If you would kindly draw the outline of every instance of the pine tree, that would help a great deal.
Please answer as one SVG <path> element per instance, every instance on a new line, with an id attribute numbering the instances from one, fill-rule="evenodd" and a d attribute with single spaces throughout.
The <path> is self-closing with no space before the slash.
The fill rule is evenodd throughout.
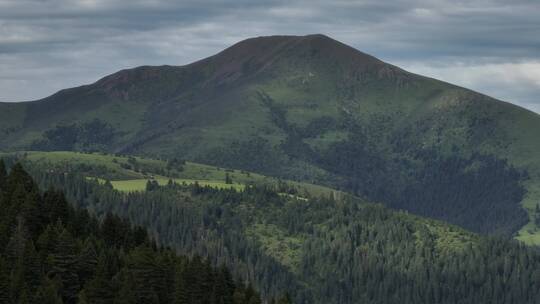
<path id="1" fill-rule="evenodd" d="M 145 247 L 138 248 L 133 251 L 129 259 L 128 268 L 133 275 L 136 294 L 137 298 L 146 303 L 156 303 L 157 295 L 158 290 L 162 287 L 164 277 L 163 276 L 163 272 L 161 268 L 157 263 L 152 249 Z"/>
<path id="2" fill-rule="evenodd" d="M 3 192 L 4 189 L 6 184 L 7 176 L 7 172 L 5 164 L 3 159 L 0 159 L 0 193 Z M 0 197 L 1 199 L 1 195 Z"/>
<path id="3" fill-rule="evenodd" d="M 137 298 L 135 292 L 136 287 L 133 279 L 132 274 L 126 271 L 123 271 L 120 276 L 120 288 L 116 297 L 113 304 L 130 304 L 137 303 Z"/>
<path id="4" fill-rule="evenodd" d="M 93 276 L 96 269 L 96 265 L 98 265 L 98 256 L 96 248 L 94 245 L 95 240 L 92 238 L 90 238 L 85 240 L 82 251 L 78 257 L 76 267 L 79 278 L 81 282 L 85 282 L 89 280 Z"/>
<path id="5" fill-rule="evenodd" d="M 277 304 L 292 304 L 292 301 L 290 295 L 287 293 L 281 297 L 277 302 Z"/>
<path id="6" fill-rule="evenodd" d="M 11 169 L 6 181 L 6 192 L 9 194 L 20 186 L 21 186 L 25 194 L 31 195 L 35 198 L 39 195 L 39 190 L 37 186 L 31 176 L 25 171 L 20 163 L 16 163 Z M 7 196 L 10 198 L 10 195 Z"/>
<path id="7" fill-rule="evenodd" d="M 9 265 L 15 265 L 20 257 L 24 255 L 26 245 L 27 245 L 30 239 L 30 235 L 22 217 L 17 217 L 17 224 L 14 229 L 5 248 L 5 256 Z"/>
<path id="8" fill-rule="evenodd" d="M 25 286 L 23 286 L 18 292 L 19 296 L 17 298 L 17 302 L 15 303 L 22 304 L 30 304 L 31 302 L 31 296 L 29 291 L 27 287 Z"/>
<path id="9" fill-rule="evenodd" d="M 226 171 L 225 179 L 225 183 L 228 184 L 232 184 L 233 182 L 231 177 L 229 173 L 227 172 Z"/>
<path id="10" fill-rule="evenodd" d="M 189 283 L 187 280 L 185 265 L 176 265 L 175 279 L 174 304 L 188 304 L 190 300 L 190 294 L 188 288 Z"/>
<path id="11" fill-rule="evenodd" d="M 0 304 L 6 304 L 11 303 L 10 290 L 10 278 L 8 268 L 8 266 L 5 260 L 0 256 Z"/>
<path id="12" fill-rule="evenodd" d="M 245 290 L 245 300 L 247 304 L 260 304 L 262 303 L 260 297 L 260 295 L 256 292 L 251 283 L 250 283 Z"/>
<path id="13" fill-rule="evenodd" d="M 36 242 L 41 261 L 45 264 L 43 265 L 45 273 L 50 272 L 52 265 L 52 261 L 49 259 L 54 252 L 56 248 L 59 234 L 57 230 L 53 225 L 49 224 L 39 236 L 37 242 Z M 63 226 L 62 228 L 61 232 L 63 230 Z"/>
<path id="14" fill-rule="evenodd" d="M 63 302 L 61 297 L 59 294 L 59 287 L 60 283 L 45 276 L 40 286 L 36 292 L 35 303 L 46 304 L 62 304 Z"/>
<path id="15" fill-rule="evenodd" d="M 72 303 L 77 297 L 80 287 L 79 279 L 76 271 L 77 261 L 77 247 L 74 238 L 65 228 L 59 236 L 57 245 L 52 257 L 53 266 L 51 272 L 61 283 L 62 287 L 60 292 L 65 303 Z"/>
<path id="16" fill-rule="evenodd" d="M 29 291 L 32 295 L 41 283 L 41 279 L 43 275 L 42 270 L 41 262 L 38 254 L 33 243 L 34 242 L 29 242 L 25 247 L 24 255 L 21 258 L 19 262 L 23 269 L 25 282 L 28 287 Z"/>
<path id="17" fill-rule="evenodd" d="M 22 218 L 24 218 L 25 224 L 31 236 L 38 236 L 43 228 L 43 223 L 41 213 L 42 211 L 35 200 L 32 196 L 26 196 L 23 203 L 20 208 L 20 212 L 19 213 Z"/>
<path id="18" fill-rule="evenodd" d="M 50 189 L 43 194 L 43 217 L 48 221 L 54 223 L 60 220 L 63 224 L 68 224 L 69 212 L 69 205 L 63 193 L 64 192 L 53 190 L 55 189 Z"/>
<path id="19" fill-rule="evenodd" d="M 104 184 L 104 186 L 106 189 L 110 189 L 110 190 L 114 189 L 114 188 L 110 180 L 106 180 Z"/>
<path id="20" fill-rule="evenodd" d="M 221 266 L 216 273 L 217 273 L 213 290 L 212 297 L 214 303 L 225 304 L 233 304 L 234 302 L 233 295 L 234 297 L 234 282 L 228 270 L 225 266 Z"/>
<path id="21" fill-rule="evenodd" d="M 120 218 L 110 213 L 108 213 L 102 223 L 101 228 L 101 232 L 107 246 L 118 247 L 124 245 L 126 237 L 126 233 L 127 229 Z"/>
<path id="22" fill-rule="evenodd" d="M 537 202 L 535 209 L 535 214 L 534 219 L 535 217 L 535 223 L 537 227 L 540 227 L 540 206 Z"/>
<path id="23" fill-rule="evenodd" d="M 146 186 L 146 191 L 148 192 L 155 191 L 155 190 L 159 189 L 159 185 L 157 181 L 155 180 L 148 180 Z"/>
<path id="24" fill-rule="evenodd" d="M 93 279 L 86 284 L 84 288 L 84 294 L 83 298 L 89 303 L 102 304 L 112 304 L 114 299 L 114 291 L 111 287 L 112 283 L 108 275 L 106 259 L 104 255 L 100 255 L 97 266 L 95 274 Z"/>

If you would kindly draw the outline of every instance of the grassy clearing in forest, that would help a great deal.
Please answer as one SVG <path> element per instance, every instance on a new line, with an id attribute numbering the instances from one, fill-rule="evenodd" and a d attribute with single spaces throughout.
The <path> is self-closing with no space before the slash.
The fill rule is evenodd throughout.
<path id="1" fill-rule="evenodd" d="M 238 190 L 243 190 L 245 187 L 245 185 L 236 183 L 231 184 L 227 184 L 223 182 L 214 180 L 205 180 L 183 179 L 170 179 L 174 182 L 181 184 L 187 184 L 189 185 L 197 183 L 201 186 L 209 186 L 214 188 L 223 189 L 228 189 L 232 188 Z M 121 191 L 126 192 L 145 191 L 148 180 L 146 179 L 136 179 L 132 180 L 127 180 L 111 181 L 111 183 L 115 189 Z M 154 180 L 158 182 L 159 185 L 163 186 L 168 183 L 169 179 L 165 178 L 155 178 Z"/>

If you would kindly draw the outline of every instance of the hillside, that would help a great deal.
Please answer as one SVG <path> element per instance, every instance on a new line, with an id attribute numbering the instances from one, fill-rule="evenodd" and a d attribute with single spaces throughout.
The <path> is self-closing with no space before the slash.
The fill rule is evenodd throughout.
<path id="1" fill-rule="evenodd" d="M 210 265 L 209 261 L 200 257 L 179 256 L 171 249 L 157 247 L 154 241 L 149 238 L 145 229 L 108 213 L 102 221 L 81 208 L 74 208 L 67 202 L 63 193 L 52 188 L 42 194 L 36 184 L 20 164 L 13 165 L 8 175 L 4 163 L 0 160 L 0 206 L 3 211 L 0 215 L 0 303 L 64 303 L 68 304 L 83 303 L 147 303 L 151 304 L 180 303 L 206 303 L 251 304 L 262 303 L 260 295 L 252 286 L 233 279 L 230 270 L 223 266 L 217 268 Z M 280 298 L 280 303 L 290 303 L 285 296 Z"/>
<path id="2" fill-rule="evenodd" d="M 540 242 L 539 229 L 535 223 L 535 207 L 540 198 L 539 116 L 516 106 L 449 84 L 407 72 L 322 35 L 261 37 L 245 40 L 213 56 L 185 66 L 146 66 L 118 72 L 90 85 L 64 90 L 42 100 L 17 104 L 0 104 L 0 147 L 4 150 L 62 150 L 114 152 L 168 159 L 178 158 L 340 188 L 396 208 L 447 221 L 480 233 L 512 235 L 531 243 Z"/>
<path id="3" fill-rule="evenodd" d="M 102 183 L 108 180 L 115 189 L 126 192 L 145 191 L 148 181 L 154 181 L 162 186 L 172 182 L 189 185 L 197 183 L 201 186 L 209 186 L 213 188 L 243 190 L 246 186 L 253 185 L 276 187 L 285 189 L 293 187 L 299 196 L 326 196 L 341 197 L 344 193 L 327 187 L 306 183 L 274 178 L 247 171 L 222 168 L 198 163 L 175 159 L 168 161 L 140 157 L 113 155 L 101 153 L 85 153 L 65 151 L 48 152 L 32 151 L 24 151 L 12 153 L 0 153 L 0 158 L 4 158 L 11 163 L 19 162 L 40 170 L 53 173 L 76 174 L 83 176 L 90 180 L 96 179 Z"/>
<path id="4" fill-rule="evenodd" d="M 278 187 L 264 186 L 246 187 L 243 191 L 174 183 L 135 192 L 122 192 L 75 172 L 70 173 L 44 170 L 27 162 L 27 166 L 41 188 L 48 189 L 52 186 L 63 189 L 71 202 L 100 217 L 112 213 L 147 228 L 150 234 L 160 245 L 169 246 L 181 254 L 203 256 L 215 265 L 227 264 L 233 272 L 233 276 L 255 283 L 265 299 L 288 290 L 294 303 L 401 303 L 449 303 L 535 303 L 540 296 L 538 288 L 539 281 L 540 256 L 536 250 L 511 241 L 477 235 L 451 225 L 401 212 L 395 212 L 381 206 L 350 198 L 336 200 L 331 196 L 303 198 L 296 195 L 282 195 Z M 106 230 L 112 232 L 121 230 L 113 227 Z M 170 303 L 161 299 L 158 303 Z"/>

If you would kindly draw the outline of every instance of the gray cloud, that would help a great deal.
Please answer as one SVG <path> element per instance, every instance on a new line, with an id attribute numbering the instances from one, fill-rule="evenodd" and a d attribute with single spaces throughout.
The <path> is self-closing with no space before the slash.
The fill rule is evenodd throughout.
<path id="1" fill-rule="evenodd" d="M 539 70 L 540 54 L 540 2 L 533 0 L 481 0 L 463 1 L 441 0 L 350 1 L 338 0 L 257 1 L 241 0 L 237 1 L 93 0 L 0 0 L 0 100 L 7 101 L 29 100 L 43 97 L 63 88 L 92 82 L 105 75 L 124 68 L 147 64 L 162 64 L 181 65 L 213 54 L 242 39 L 262 35 L 323 33 L 366 52 L 415 72 L 422 73 L 477 90 L 483 93 L 540 111 L 540 74 Z"/>

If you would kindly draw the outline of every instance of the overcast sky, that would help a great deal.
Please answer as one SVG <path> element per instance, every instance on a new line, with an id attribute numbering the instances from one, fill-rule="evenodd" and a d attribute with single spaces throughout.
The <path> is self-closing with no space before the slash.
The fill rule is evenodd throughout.
<path id="1" fill-rule="evenodd" d="M 242 0 L 238 1 L 90 0 L 0 0 L 0 101 L 21 101 L 42 98 L 64 88 L 90 83 L 117 70 L 142 65 L 182 65 L 213 54 L 238 41 L 249 37 L 278 34 L 303 34 L 322 33 L 405 69 L 467 87 L 497 98 L 540 112 L 540 0 L 399 0 L 319 1 L 315 0 L 281 1 Z"/>

